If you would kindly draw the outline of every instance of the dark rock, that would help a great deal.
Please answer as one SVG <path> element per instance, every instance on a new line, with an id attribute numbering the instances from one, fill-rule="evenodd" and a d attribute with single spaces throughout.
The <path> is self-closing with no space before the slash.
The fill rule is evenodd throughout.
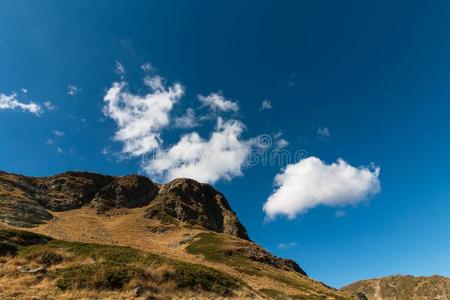
<path id="1" fill-rule="evenodd" d="M 84 172 L 68 172 L 49 177 L 35 178 L 31 179 L 32 189 L 35 198 L 45 207 L 53 211 L 65 211 L 81 207 L 86 204 L 90 203 L 94 196 L 100 189 L 114 180 L 114 177 L 99 174 Z"/>
<path id="2" fill-rule="evenodd" d="M 144 214 L 146 218 L 155 218 L 167 223 L 172 223 L 177 220 L 218 232 L 224 233 L 245 239 L 249 239 L 246 230 L 230 207 L 224 196 L 209 185 L 200 183 L 190 179 L 176 179 L 169 183 L 159 186 L 145 177 L 136 175 L 117 177 L 85 172 L 68 172 L 48 177 L 28 177 L 12 174 L 0 173 L 0 221 L 16 226 L 25 227 L 34 226 L 44 223 L 53 217 L 48 211 L 64 211 L 91 205 L 96 208 L 98 213 L 106 213 L 112 209 L 132 208 L 150 205 Z"/>
<path id="3" fill-rule="evenodd" d="M 261 262 L 262 263 L 267 264 L 280 269 L 291 270 L 301 274 L 307 276 L 306 272 L 302 269 L 300 267 L 295 261 L 289 259 L 279 258 L 273 255 L 269 252 L 261 247 L 258 246 L 254 247 L 237 248 L 233 250 L 239 253 L 245 257 L 253 261 Z"/>
<path id="4" fill-rule="evenodd" d="M 52 219 L 52 215 L 41 205 L 36 201 L 28 198 L 5 196 L 7 195 L 0 195 L 0 221 L 13 226 L 20 227 L 32 227 L 37 225 L 42 224 L 51 219 Z"/>
<path id="5" fill-rule="evenodd" d="M 4 242 L 0 243 L 0 256 L 8 256 L 6 255 L 14 256 L 17 254 L 18 248 L 15 244 L 7 242 Z"/>
<path id="6" fill-rule="evenodd" d="M 140 286 L 138 286 L 134 288 L 133 291 L 133 295 L 134 297 L 138 297 L 141 296 L 144 291 L 144 288 Z"/>
<path id="7" fill-rule="evenodd" d="M 173 230 L 173 228 L 168 226 L 151 226 L 153 227 L 148 227 L 148 230 L 152 233 L 159 234 L 163 234 L 168 232 L 172 230 Z"/>
<path id="8" fill-rule="evenodd" d="M 368 299 L 365 295 L 365 294 L 361 292 L 357 292 L 355 295 L 356 299 L 359 300 L 368 300 Z"/>
<path id="9" fill-rule="evenodd" d="M 162 219 L 166 215 L 191 224 L 198 225 L 210 230 L 223 233 L 228 234 L 245 239 L 249 239 L 245 228 L 239 221 L 236 215 L 231 209 L 227 201 L 223 195 L 207 184 L 203 184 L 191 179 L 180 178 L 163 185 L 145 213 L 145 218 L 153 218 Z"/>
<path id="10" fill-rule="evenodd" d="M 141 207 L 148 204 L 154 198 L 158 191 L 158 186 L 156 185 L 146 177 L 137 175 L 131 175 L 117 178 L 99 190 L 92 201 L 93 206 L 96 207 L 99 212 L 102 212 L 111 208 L 123 208 L 121 207 L 130 208 Z"/>

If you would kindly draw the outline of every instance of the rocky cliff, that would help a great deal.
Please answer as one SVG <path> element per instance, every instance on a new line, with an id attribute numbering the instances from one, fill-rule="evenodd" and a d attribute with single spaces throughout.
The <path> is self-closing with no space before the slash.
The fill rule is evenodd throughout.
<path id="1" fill-rule="evenodd" d="M 232 235 L 240 238 L 249 239 L 246 230 L 230 207 L 224 196 L 209 185 L 200 183 L 190 179 L 179 178 L 162 185 L 154 183 L 147 178 L 139 175 L 120 176 L 116 177 L 84 172 L 69 172 L 48 177 L 28 177 L 2 172 L 0 176 L 0 220 L 8 224 L 23 227 L 30 227 L 44 223 L 52 218 L 52 212 L 66 211 L 87 206 L 94 207 L 98 213 L 107 213 L 110 209 L 127 208 L 134 208 L 148 206 L 144 217 L 160 219 L 169 216 L 191 224 L 201 226 L 207 229 Z"/>

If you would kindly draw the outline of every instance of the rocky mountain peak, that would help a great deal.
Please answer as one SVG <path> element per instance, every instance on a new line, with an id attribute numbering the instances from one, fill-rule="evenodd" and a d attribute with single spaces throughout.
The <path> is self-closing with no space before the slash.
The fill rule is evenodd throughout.
<path id="1" fill-rule="evenodd" d="M 178 178 L 166 184 L 162 185 L 158 193 L 151 203 L 146 212 L 145 217 L 150 218 L 161 218 L 166 215 L 194 225 L 198 225 L 210 230 L 221 232 L 245 239 L 249 238 L 246 230 L 230 207 L 225 197 L 211 186 L 207 184 L 200 183 L 194 180 L 186 178 Z"/>
<path id="2" fill-rule="evenodd" d="M 169 217 L 214 231 L 224 233 L 245 239 L 249 239 L 246 230 L 230 207 L 224 196 L 208 184 L 203 184 L 191 179 L 183 178 L 176 179 L 166 184 L 156 184 L 146 177 L 138 175 L 118 176 L 110 176 L 86 172 L 68 172 L 47 177 L 30 177 L 0 172 L 0 220 L 19 226 L 29 227 L 44 223 L 52 218 L 51 212 L 64 211 L 80 208 L 84 206 L 92 206 L 100 213 L 104 213 L 113 208 L 129 208 L 146 207 L 144 218 L 165 218 Z"/>

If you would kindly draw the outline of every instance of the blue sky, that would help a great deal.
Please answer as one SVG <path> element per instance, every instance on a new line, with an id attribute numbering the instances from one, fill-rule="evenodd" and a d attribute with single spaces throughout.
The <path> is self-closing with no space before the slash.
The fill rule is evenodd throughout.
<path id="1" fill-rule="evenodd" d="M 302 177 L 292 177 L 293 185 L 283 179 L 278 187 L 274 185 L 275 175 L 286 174 L 287 164 L 248 164 L 234 159 L 221 165 L 206 164 L 197 174 L 224 193 L 254 240 L 278 255 L 295 259 L 312 277 L 338 287 L 356 280 L 397 273 L 419 275 L 440 274 L 450 276 L 449 176 L 450 158 L 450 3 L 446 1 L 376 1 L 282 1 L 110 1 L 15 1 L 0 3 L 0 96 L 0 141 L 0 169 L 27 175 L 42 176 L 70 170 L 83 170 L 119 175 L 140 172 L 159 179 L 183 173 L 171 159 L 186 153 L 179 139 L 186 138 L 190 148 L 208 150 L 218 144 L 224 145 L 226 151 L 257 151 L 261 136 L 270 138 L 273 150 L 281 139 L 288 142 L 283 149 L 292 154 L 299 150 L 320 161 L 289 162 L 302 171 L 307 167 L 314 172 Z M 128 134 L 116 139 L 124 109 L 139 110 L 142 103 L 155 103 L 155 95 L 163 95 L 167 105 L 157 106 L 159 121 L 154 123 L 152 109 L 137 114 L 141 121 L 122 124 Z M 277 196 L 277 203 L 292 200 L 297 208 L 274 209 L 275 217 L 269 220 L 263 207 L 270 195 L 293 186 Z M 105 97 L 116 82 L 125 84 L 121 92 L 111 99 L 120 101 L 108 113 Z M 188 108 L 195 114 L 189 125 L 176 126 L 176 119 L 185 116 Z M 142 128 L 149 124 L 153 126 L 130 138 L 130 127 Z M 152 164 L 147 155 L 156 151 L 164 156 Z M 140 147 L 144 154 L 125 150 L 126 144 Z M 178 83 L 182 86 L 182 95 L 170 94 Z M 270 101 L 271 108 L 260 109 L 264 100 Z M 155 138 L 154 143 L 144 143 L 141 138 Z M 144 63 L 150 63 L 153 70 L 143 70 Z M 136 106 L 129 104 L 132 98 L 141 103 Z M 336 162 L 340 158 L 346 161 L 340 168 Z M 305 203 L 312 198 L 317 200 L 308 207 Z M 305 181 L 312 191 L 305 192 Z M 158 84 L 158 75 L 166 80 Z M 39 112 L 30 103 L 40 106 Z"/>

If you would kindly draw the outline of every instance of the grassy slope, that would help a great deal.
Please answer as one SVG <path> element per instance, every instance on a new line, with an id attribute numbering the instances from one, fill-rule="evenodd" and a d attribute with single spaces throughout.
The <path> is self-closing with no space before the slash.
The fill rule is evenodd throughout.
<path id="1" fill-rule="evenodd" d="M 360 292 L 364 293 L 369 300 L 376 299 L 391 300 L 389 299 L 404 300 L 416 300 L 439 299 L 450 299 L 450 279 L 442 276 L 419 277 L 395 275 L 386 277 L 366 280 L 356 282 L 340 289 L 345 292 L 352 293 Z"/>
<path id="2" fill-rule="evenodd" d="M 61 297 L 65 291 L 78 290 L 119 291 L 129 290 L 139 286 L 143 294 L 171 296 L 176 297 L 178 292 L 183 293 L 187 291 L 199 291 L 205 295 L 226 296 L 235 296 L 237 291 L 245 288 L 245 284 L 240 280 L 220 271 L 202 265 L 179 261 L 153 254 L 147 253 L 128 247 L 63 241 L 50 239 L 44 236 L 28 232 L 11 230 L 0 230 L 0 253 L 2 254 L 3 270 L 1 281 L 3 284 L 9 280 L 13 281 L 22 276 L 34 275 L 35 285 L 45 280 L 49 282 L 46 296 Z M 33 273 L 21 273 L 18 268 L 28 267 Z M 11 297 L 6 289 L 1 289 L 4 298 Z M 173 295 L 167 291 L 174 291 Z M 28 298 L 24 293 L 23 298 Z"/>

